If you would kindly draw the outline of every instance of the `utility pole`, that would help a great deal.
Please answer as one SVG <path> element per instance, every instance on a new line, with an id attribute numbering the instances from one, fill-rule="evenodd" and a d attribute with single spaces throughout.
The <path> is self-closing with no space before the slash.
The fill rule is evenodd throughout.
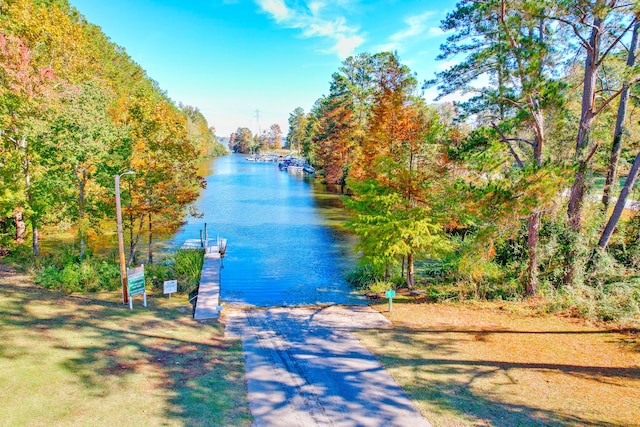
<path id="1" fill-rule="evenodd" d="M 259 137 L 261 129 L 260 128 L 259 115 L 260 117 L 260 110 L 258 109 L 255 110 L 255 115 L 257 123 L 258 130 L 257 134 Z"/>
<path id="2" fill-rule="evenodd" d="M 120 190 L 120 179 L 122 175 L 133 174 L 136 172 L 128 171 L 115 176 L 115 187 L 116 207 L 117 227 L 120 263 L 123 304 L 128 304 L 129 300 L 128 290 L 127 275 L 125 262 L 122 217 L 121 211 Z"/>

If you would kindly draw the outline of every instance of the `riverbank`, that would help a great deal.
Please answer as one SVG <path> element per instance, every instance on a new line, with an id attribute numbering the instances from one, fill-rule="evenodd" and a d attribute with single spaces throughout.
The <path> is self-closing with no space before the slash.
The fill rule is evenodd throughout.
<path id="1" fill-rule="evenodd" d="M 241 346 L 239 340 L 224 340 L 223 326 L 216 322 L 199 323 L 192 320 L 190 306 L 185 298 L 150 297 L 148 309 L 137 308 L 132 311 L 122 307 L 120 292 L 69 295 L 44 289 L 33 284 L 30 277 L 0 264 L 0 325 L 2 332 L 0 347 L 0 410 L 5 425 L 103 425 L 118 426 L 141 425 L 221 425 L 250 426 L 252 419 L 247 402 Z"/>

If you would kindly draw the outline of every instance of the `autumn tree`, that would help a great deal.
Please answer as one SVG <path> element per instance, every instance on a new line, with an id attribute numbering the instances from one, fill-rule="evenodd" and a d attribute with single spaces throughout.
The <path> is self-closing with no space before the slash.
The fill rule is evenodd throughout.
<path id="1" fill-rule="evenodd" d="M 278 124 L 272 124 L 269 128 L 267 132 L 268 148 L 271 149 L 278 149 L 282 148 L 282 130 Z"/>
<path id="2" fill-rule="evenodd" d="M 109 160 L 109 148 L 118 140 L 124 137 L 122 130 L 116 126 L 109 116 L 109 108 L 113 101 L 112 96 L 98 87 L 97 83 L 89 81 L 79 86 L 67 86 L 62 96 L 60 111 L 52 121 L 43 149 L 47 155 L 44 161 L 50 173 L 55 176 L 59 184 L 57 195 L 69 198 L 61 205 L 61 210 L 66 212 L 66 218 L 76 227 L 80 249 L 80 257 L 84 256 L 89 230 L 97 225 L 103 216 L 100 211 L 99 202 L 105 199 L 106 189 L 100 185 L 100 181 L 95 179 L 100 174 L 110 177 L 103 167 Z M 110 184 L 110 180 L 103 178 L 102 182 L 106 182 Z"/>
<path id="3" fill-rule="evenodd" d="M 286 148 L 300 152 L 306 136 L 306 116 L 304 111 L 301 107 L 297 107 L 289 116 L 288 121 L 289 127 L 287 135 L 287 144 Z"/>
<path id="4" fill-rule="evenodd" d="M 39 191 L 40 181 L 46 171 L 39 167 L 39 153 L 35 146 L 45 125 L 43 120 L 47 113 L 47 106 L 55 97 L 52 88 L 56 77 L 54 71 L 49 67 L 39 66 L 31 48 L 20 37 L 0 32 L 0 101 L 1 139 L 2 165 L 0 172 L 3 192 L 0 196 L 0 205 L 4 214 L 12 216 L 14 220 L 16 229 L 15 241 L 22 244 L 25 240 L 26 220 L 31 222 L 33 253 L 39 253 L 38 234 L 39 222 L 43 217 L 49 204 L 46 198 L 37 198 L 45 192 Z"/>
<path id="5" fill-rule="evenodd" d="M 380 100 L 384 104 L 374 110 L 371 120 L 370 138 L 388 149 L 387 153 L 371 159 L 370 175 L 349 177 L 348 184 L 354 195 L 344 203 L 354 214 L 348 225 L 359 237 L 358 247 L 362 250 L 366 261 L 379 266 L 384 266 L 388 276 L 388 267 L 399 259 L 406 260 L 406 284 L 411 289 L 416 283 L 414 263 L 418 257 L 428 256 L 436 258 L 451 247 L 443 227 L 446 211 L 436 209 L 441 206 L 438 200 L 443 197 L 446 186 L 446 170 L 443 146 L 438 143 L 443 130 L 434 111 L 426 108 L 417 99 L 410 103 L 403 102 L 395 104 Z M 392 116 L 394 123 L 388 121 Z"/>
<path id="6" fill-rule="evenodd" d="M 313 117 L 307 120 L 308 127 L 313 125 L 313 133 L 310 139 L 310 148 L 305 150 L 312 159 L 314 164 L 324 176 L 325 181 L 330 184 L 344 186 L 352 158 L 354 145 L 353 134 L 354 127 L 353 120 L 353 113 L 350 94 L 339 77 L 334 76 L 329 95 L 318 100 L 312 110 Z"/>
<path id="7" fill-rule="evenodd" d="M 255 146 L 253 135 L 250 129 L 241 127 L 234 132 L 230 135 L 230 140 L 229 145 L 232 150 L 239 153 L 247 153 L 251 151 Z"/>
<path id="8" fill-rule="evenodd" d="M 228 153 L 227 149 L 221 145 L 215 133 L 215 128 L 210 127 L 205 117 L 199 109 L 188 105 L 179 104 L 179 108 L 186 115 L 186 124 L 187 138 L 190 144 L 196 148 L 199 156 L 220 156 Z"/>
<path id="9" fill-rule="evenodd" d="M 395 54 L 382 54 L 374 57 L 372 97 L 364 134 L 353 139 L 359 142 L 355 158 L 349 171 L 348 185 L 354 196 L 345 202 L 354 215 L 349 226 L 361 238 L 358 245 L 368 262 L 387 266 L 401 258 L 407 265 L 407 286 L 411 288 L 416 284 L 414 264 L 417 256 L 436 256 L 449 246 L 443 227 L 444 211 L 439 212 L 433 209 L 436 199 L 442 196 L 446 175 L 444 151 L 440 141 L 444 129 L 435 111 L 424 106 L 423 101 L 414 96 L 417 81 L 408 68 L 400 63 Z"/>

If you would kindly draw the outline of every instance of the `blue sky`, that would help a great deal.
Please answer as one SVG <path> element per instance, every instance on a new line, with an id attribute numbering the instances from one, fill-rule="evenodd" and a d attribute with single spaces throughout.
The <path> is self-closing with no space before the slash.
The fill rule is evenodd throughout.
<path id="1" fill-rule="evenodd" d="M 418 74 L 419 80 L 432 78 L 434 72 L 445 65 L 434 60 L 445 37 L 439 29 L 439 23 L 455 6 L 455 0 L 423 1 L 273 0 L 69 0 L 91 22 L 98 25 L 111 40 L 124 48 L 148 73 L 173 100 L 199 108 L 220 136 L 227 136 L 239 127 L 249 127 L 254 133 L 275 123 L 279 124 L 286 136 L 289 115 L 297 106 L 309 111 L 316 99 L 328 92 L 330 78 L 347 56 L 358 53 L 396 50 L 402 61 Z M 259 122 L 255 111 L 259 109 Z"/>

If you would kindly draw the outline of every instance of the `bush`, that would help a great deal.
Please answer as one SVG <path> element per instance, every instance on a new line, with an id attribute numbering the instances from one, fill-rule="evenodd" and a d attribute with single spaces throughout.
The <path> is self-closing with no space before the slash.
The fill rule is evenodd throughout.
<path id="1" fill-rule="evenodd" d="M 383 274 L 375 270 L 372 266 L 368 265 L 359 265 L 347 273 L 346 280 L 355 288 L 359 290 L 367 289 L 371 285 L 381 280 L 382 280 Z"/>
<path id="2" fill-rule="evenodd" d="M 178 281 L 178 291 L 186 293 L 195 289 L 199 284 L 201 272 L 204 261 L 204 250 L 202 249 L 192 250 L 194 249 L 186 250 L 181 249 L 176 251 L 174 255 L 175 277 Z"/>
<path id="3" fill-rule="evenodd" d="M 99 263 L 97 270 L 97 274 L 99 282 L 100 288 L 108 290 L 115 290 L 121 287 L 120 270 L 119 266 L 117 264 L 104 260 Z"/>
<path id="4" fill-rule="evenodd" d="M 394 283 L 387 281 L 375 281 L 374 283 L 370 283 L 367 287 L 367 290 L 372 293 L 380 293 L 384 292 L 388 290 L 396 290 L 398 286 Z"/>
<path id="5" fill-rule="evenodd" d="M 60 283 L 61 283 L 59 270 L 54 266 L 46 266 L 39 271 L 34 283 L 40 284 L 46 288 L 50 288 L 59 289 Z"/>
<path id="6" fill-rule="evenodd" d="M 155 291 L 163 291 L 164 281 L 176 279 L 176 277 L 173 259 L 169 259 L 164 262 L 159 264 L 145 265 L 145 275 L 146 285 Z"/>
<path id="7" fill-rule="evenodd" d="M 31 246 L 26 245 L 18 245 L 13 247 L 9 247 L 9 251 L 3 260 L 13 267 L 23 271 L 32 271 L 38 267 L 39 261 L 33 254 Z"/>
<path id="8" fill-rule="evenodd" d="M 100 261 L 92 257 L 86 258 L 78 262 L 77 257 L 71 257 L 63 253 L 42 259 L 45 266 L 37 270 L 35 281 L 45 287 L 60 290 L 67 292 L 94 292 L 103 289 L 114 290 L 120 286 L 120 273 L 118 265 L 109 262 L 104 260 Z M 56 265 L 64 262 L 64 265 Z"/>

